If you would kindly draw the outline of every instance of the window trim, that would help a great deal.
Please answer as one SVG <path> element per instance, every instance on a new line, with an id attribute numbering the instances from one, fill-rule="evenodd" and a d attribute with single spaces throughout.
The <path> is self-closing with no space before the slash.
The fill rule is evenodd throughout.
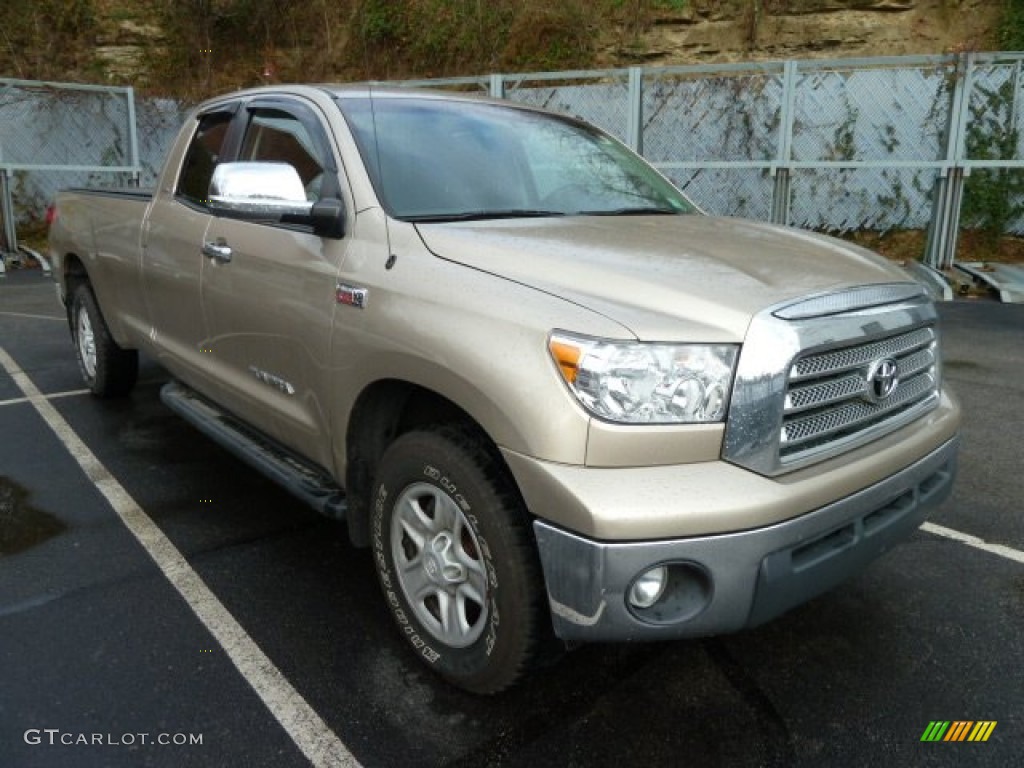
<path id="1" fill-rule="evenodd" d="M 173 200 L 195 210 L 210 213 L 208 205 L 184 195 L 180 190 L 187 159 L 203 119 L 216 115 L 229 115 L 225 137 L 218 158 L 218 162 L 230 162 L 237 154 L 241 138 L 238 127 L 238 116 L 242 102 L 236 99 L 235 101 L 218 103 L 196 114 L 194 118 L 194 126 L 180 161 L 173 188 Z"/>
<path id="2" fill-rule="evenodd" d="M 333 177 L 332 187 L 336 188 L 338 193 L 324 196 L 340 197 L 340 184 L 337 178 L 339 169 L 334 148 L 324 128 L 323 121 L 310 106 L 302 102 L 280 96 L 259 96 L 245 103 L 244 116 L 237 119 L 241 124 L 238 137 L 238 149 L 242 146 L 245 134 L 250 126 L 254 113 L 261 111 L 276 111 L 294 118 L 303 125 L 323 155 L 325 174 L 330 173 Z"/>

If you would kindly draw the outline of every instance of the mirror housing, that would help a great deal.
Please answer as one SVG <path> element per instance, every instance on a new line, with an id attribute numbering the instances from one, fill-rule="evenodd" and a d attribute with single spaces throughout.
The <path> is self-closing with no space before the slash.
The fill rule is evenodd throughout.
<path id="1" fill-rule="evenodd" d="M 340 239 L 344 233 L 344 204 L 336 198 L 326 198 L 316 202 L 307 201 L 304 187 L 296 169 L 287 163 L 267 162 L 233 162 L 216 165 L 209 187 L 208 204 L 213 213 L 249 220 L 275 219 L 281 222 L 311 226 L 316 234 Z"/>

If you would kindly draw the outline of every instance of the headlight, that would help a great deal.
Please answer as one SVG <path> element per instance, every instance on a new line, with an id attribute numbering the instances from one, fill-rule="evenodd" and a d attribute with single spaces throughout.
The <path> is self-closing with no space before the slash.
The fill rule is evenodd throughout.
<path id="1" fill-rule="evenodd" d="M 737 345 L 676 344 L 609 341 L 576 336 L 560 332 L 552 335 L 549 342 L 549 350 L 567 384 L 584 407 L 595 416 L 619 423 L 704 423 L 724 420 L 738 349 Z"/>

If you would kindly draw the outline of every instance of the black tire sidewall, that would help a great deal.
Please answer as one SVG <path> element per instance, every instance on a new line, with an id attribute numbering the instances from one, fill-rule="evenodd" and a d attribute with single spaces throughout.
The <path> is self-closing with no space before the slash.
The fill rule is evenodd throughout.
<path id="1" fill-rule="evenodd" d="M 491 693 L 506 687 L 516 678 L 530 655 L 533 627 L 531 590 L 537 588 L 532 564 L 523 547 L 521 524 L 514 501 L 487 471 L 487 466 L 443 433 L 417 432 L 402 436 L 385 453 L 374 489 L 370 522 L 372 554 L 387 606 L 403 635 L 426 664 L 462 688 L 479 693 Z M 391 535 L 395 503 L 413 483 L 429 483 L 457 502 L 478 540 L 481 556 L 488 578 L 487 625 L 479 638 L 467 648 L 453 648 L 440 643 L 421 623 L 405 597 L 397 577 L 391 549 Z"/>
<path id="2" fill-rule="evenodd" d="M 72 316 L 72 332 L 77 364 L 83 379 L 89 388 L 95 393 L 101 392 L 102 367 L 100 349 L 100 332 L 105 330 L 90 288 L 85 285 L 81 285 L 76 290 L 73 296 L 71 318 Z M 80 315 L 83 309 L 88 314 L 96 347 L 95 375 L 90 375 L 84 362 L 79 335 Z"/>
<path id="3" fill-rule="evenodd" d="M 113 338 L 99 309 L 99 305 L 89 284 L 83 283 L 77 287 L 73 295 L 71 309 L 71 327 L 73 344 L 79 369 L 85 383 L 93 394 L 102 397 L 111 397 L 127 394 L 133 387 L 137 379 L 138 369 L 138 353 L 134 350 L 122 349 Z M 96 358 L 94 375 L 89 375 L 84 362 L 78 334 L 80 314 L 83 310 L 88 314 L 92 330 Z"/>

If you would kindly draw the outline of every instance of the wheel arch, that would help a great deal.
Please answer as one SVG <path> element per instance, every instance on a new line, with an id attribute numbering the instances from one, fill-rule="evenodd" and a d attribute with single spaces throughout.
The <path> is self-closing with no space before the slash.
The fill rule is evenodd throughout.
<path id="1" fill-rule="evenodd" d="M 62 299 L 69 321 L 69 328 L 71 325 L 71 310 L 74 294 L 78 286 L 84 283 L 91 283 L 90 277 L 83 260 L 75 253 L 71 252 L 63 255 L 61 259 L 61 282 L 63 290 Z"/>
<path id="2" fill-rule="evenodd" d="M 462 407 L 435 391 L 421 385 L 398 379 L 386 379 L 373 382 L 364 388 L 356 400 L 347 425 L 346 446 L 345 484 L 348 503 L 347 519 L 350 538 L 354 545 L 364 547 L 370 544 L 369 520 L 370 496 L 379 461 L 390 444 L 400 436 L 413 430 L 445 425 L 454 425 L 476 433 L 511 478 L 512 474 L 487 430 Z"/>

